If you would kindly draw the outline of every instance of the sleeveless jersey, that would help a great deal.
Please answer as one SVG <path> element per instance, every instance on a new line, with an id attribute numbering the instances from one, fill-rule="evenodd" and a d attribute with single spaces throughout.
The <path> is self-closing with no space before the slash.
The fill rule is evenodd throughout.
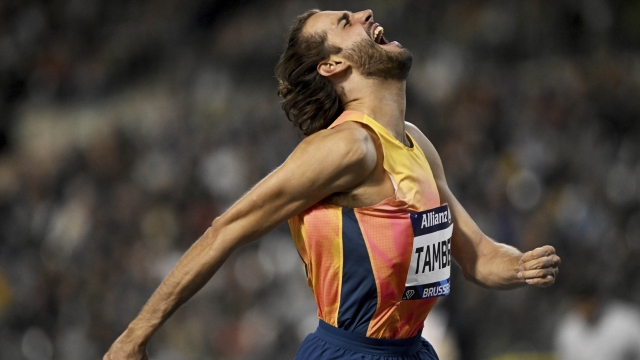
<path id="1" fill-rule="evenodd" d="M 383 166 L 390 176 L 395 188 L 395 194 L 376 205 L 358 208 L 347 208 L 320 202 L 288 220 L 296 247 L 304 263 L 308 284 L 312 290 L 318 307 L 318 315 L 321 320 L 338 328 L 373 338 L 399 339 L 415 336 L 423 327 L 423 323 L 436 301 L 435 297 L 417 300 L 402 300 L 412 257 L 414 235 L 410 214 L 440 206 L 440 198 L 432 172 L 423 152 L 414 140 L 407 134 L 413 146 L 409 148 L 396 139 L 381 125 L 363 113 L 346 110 L 329 128 L 333 128 L 347 121 L 355 121 L 366 125 L 376 133 L 382 146 L 384 159 Z"/>

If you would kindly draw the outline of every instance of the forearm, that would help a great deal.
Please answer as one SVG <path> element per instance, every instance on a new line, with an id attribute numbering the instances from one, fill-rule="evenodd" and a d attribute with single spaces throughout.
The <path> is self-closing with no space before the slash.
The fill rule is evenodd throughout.
<path id="1" fill-rule="evenodd" d="M 561 260 L 555 253 L 555 249 L 550 246 L 545 246 L 529 251 L 524 254 L 510 246 L 496 243 L 484 235 L 466 211 L 451 192 L 447 184 L 441 160 L 436 150 L 428 139 L 414 126 L 409 123 L 407 129 L 415 138 L 430 164 L 440 195 L 441 202 L 449 204 L 454 222 L 453 236 L 451 242 L 452 255 L 461 267 L 466 278 L 482 286 L 493 288 L 504 289 L 514 288 L 526 284 L 543 287 L 552 285 L 558 272 L 558 266 Z"/>
<path id="2" fill-rule="evenodd" d="M 124 334 L 135 343 L 146 344 L 157 329 L 185 302 L 189 299 L 206 284 L 223 263 L 233 250 L 232 242 L 220 240 L 219 233 L 210 227 L 192 246 L 183 256 L 170 273 L 156 290 L 138 315 L 131 323 Z"/>
<path id="3" fill-rule="evenodd" d="M 524 281 L 518 277 L 520 262 L 522 255 L 520 251 L 513 247 L 505 244 L 497 243 L 487 237 L 482 242 L 482 248 L 478 254 L 477 260 L 472 268 L 465 272 L 465 276 L 470 280 L 484 287 L 499 289 L 512 289 L 524 285 Z"/>

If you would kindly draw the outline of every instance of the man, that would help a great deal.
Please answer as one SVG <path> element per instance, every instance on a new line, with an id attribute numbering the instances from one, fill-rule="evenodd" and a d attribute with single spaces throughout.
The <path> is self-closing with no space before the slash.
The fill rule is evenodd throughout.
<path id="1" fill-rule="evenodd" d="M 462 268 L 466 278 L 487 287 L 508 289 L 527 284 L 544 287 L 554 283 L 560 261 L 552 247 L 546 246 L 523 254 L 514 248 L 494 242 L 483 234 L 449 190 L 438 154 L 428 139 L 414 126 L 404 121 L 406 77 L 411 67 L 411 54 L 396 42 L 387 42 L 370 9 L 356 13 L 312 10 L 300 16 L 294 24 L 276 70 L 280 85 L 278 93 L 284 98 L 283 107 L 288 117 L 308 135 L 282 165 L 258 184 L 218 219 L 187 252 L 155 292 L 140 313 L 112 346 L 104 359 L 146 359 L 146 345 L 151 336 L 174 311 L 202 287 L 235 249 L 257 239 L 287 219 L 317 302 L 320 323 L 317 331 L 305 339 L 296 357 L 300 359 L 371 359 L 388 356 L 397 359 L 438 359 L 432 347 L 419 335 L 423 322 L 438 297 L 449 294 L 449 273 L 452 255 Z"/>

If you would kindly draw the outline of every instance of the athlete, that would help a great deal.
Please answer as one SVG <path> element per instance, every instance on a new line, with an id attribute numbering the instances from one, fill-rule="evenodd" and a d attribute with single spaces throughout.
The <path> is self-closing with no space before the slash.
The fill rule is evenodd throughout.
<path id="1" fill-rule="evenodd" d="M 404 121 L 406 79 L 412 63 L 412 54 L 396 42 L 386 41 L 383 27 L 374 22 L 372 10 L 358 12 L 313 10 L 299 16 L 291 29 L 285 49 L 276 68 L 283 108 L 288 116 L 307 136 L 283 164 L 259 183 L 213 223 L 185 254 L 124 332 L 111 347 L 104 359 L 147 359 L 146 346 L 152 335 L 175 310 L 202 287 L 236 248 L 258 239 L 287 219 L 318 306 L 319 326 L 300 346 L 296 359 L 438 359 L 430 344 L 420 336 L 422 325 L 437 298 L 448 294 L 451 257 L 458 263 L 467 279 L 489 288 L 507 289 L 525 285 L 544 287 L 554 284 L 560 260 L 552 246 L 544 246 L 522 254 L 515 248 L 495 242 L 483 234 L 448 188 L 440 158 L 430 141 L 413 125 Z"/>

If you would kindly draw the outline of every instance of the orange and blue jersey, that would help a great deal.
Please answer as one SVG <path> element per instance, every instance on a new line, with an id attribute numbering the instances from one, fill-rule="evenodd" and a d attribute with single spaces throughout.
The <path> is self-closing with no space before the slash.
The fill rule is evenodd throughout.
<path id="1" fill-rule="evenodd" d="M 421 287 L 408 287 L 408 279 L 418 272 L 433 269 L 433 264 L 426 261 L 436 261 L 441 268 L 450 265 L 450 244 L 445 237 L 433 243 L 433 253 L 438 250 L 438 255 L 428 258 L 424 255 L 432 249 L 426 244 L 426 252 L 414 242 L 416 224 L 410 217 L 422 214 L 430 227 L 435 221 L 447 220 L 443 215 L 425 211 L 441 207 L 439 193 L 429 164 L 423 152 L 414 140 L 407 134 L 413 146 L 406 146 L 395 138 L 381 125 L 365 114 L 353 111 L 345 111 L 329 128 L 335 127 L 347 121 L 355 121 L 370 127 L 379 137 L 384 157 L 383 166 L 390 176 L 395 188 L 395 194 L 376 205 L 358 208 L 348 208 L 320 202 L 289 220 L 294 241 L 305 267 L 308 283 L 314 294 L 320 319 L 332 326 L 371 338 L 388 339 L 402 339 L 416 336 L 422 329 L 424 321 L 441 293 L 415 298 L 410 297 L 415 291 L 423 291 Z M 448 275 L 445 285 L 448 293 Z"/>

